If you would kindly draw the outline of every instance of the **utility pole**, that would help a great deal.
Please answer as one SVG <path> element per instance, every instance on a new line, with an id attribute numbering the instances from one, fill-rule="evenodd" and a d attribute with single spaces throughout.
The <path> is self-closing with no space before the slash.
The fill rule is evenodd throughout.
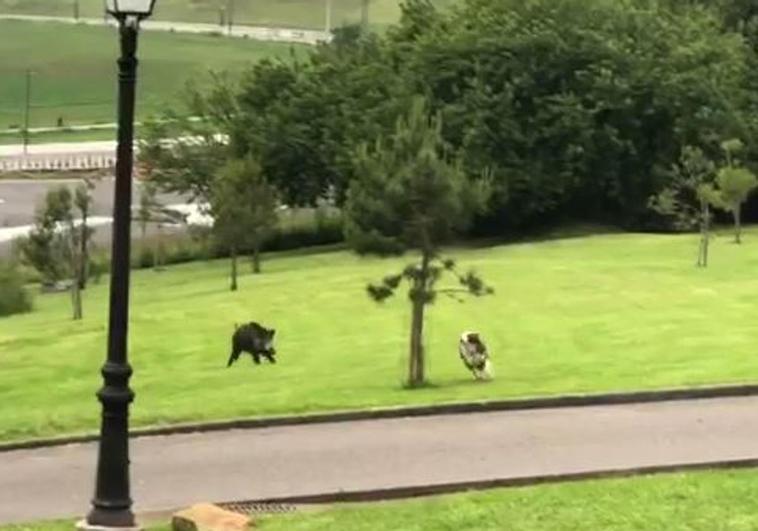
<path id="1" fill-rule="evenodd" d="M 26 69 L 26 86 L 25 109 L 24 121 L 23 138 L 23 152 L 25 156 L 28 152 L 29 136 L 30 118 L 31 96 L 31 69 Z"/>
<path id="2" fill-rule="evenodd" d="M 331 28 L 332 22 L 331 24 L 332 10 L 332 0 L 325 0 L 326 3 L 325 8 L 325 32 L 328 36 L 331 32 Z"/>
<path id="3" fill-rule="evenodd" d="M 79 19 L 79 0 L 74 0 L 73 5 L 73 10 L 74 20 L 78 21 Z"/>

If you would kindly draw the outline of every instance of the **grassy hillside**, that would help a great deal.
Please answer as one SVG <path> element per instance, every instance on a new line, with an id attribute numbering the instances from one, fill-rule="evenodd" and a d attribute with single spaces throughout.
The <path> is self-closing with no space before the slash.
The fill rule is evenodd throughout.
<path id="1" fill-rule="evenodd" d="M 0 21 L 0 130 L 23 124 L 26 85 L 25 74 L 27 68 L 33 70 L 31 97 L 32 104 L 31 127 L 54 126 L 59 116 L 68 124 L 115 121 L 117 34 L 112 28 L 87 27 L 62 24 Z M 138 116 L 144 117 L 161 109 L 173 100 L 188 80 L 200 78 L 210 69 L 238 69 L 263 57 L 288 56 L 292 47 L 286 44 L 257 42 L 244 39 L 229 39 L 210 36 L 152 32 L 143 34 L 140 43 L 140 65 L 138 95 Z"/>
<path id="2" fill-rule="evenodd" d="M 442 298 L 429 314 L 427 338 L 432 386 L 415 392 L 401 389 L 405 373 L 409 312 L 404 295 L 379 308 L 366 297 L 365 284 L 397 269 L 403 260 L 362 259 L 346 252 L 274 257 L 265 262 L 265 274 L 243 276 L 239 293 L 227 292 L 226 261 L 189 264 L 160 273 L 134 272 L 130 345 L 137 395 L 132 418 L 139 425 L 251 415 L 264 415 L 390 405 L 752 381 L 758 380 L 758 362 L 754 347 L 758 332 L 752 310 L 758 293 L 758 231 L 750 231 L 743 246 L 733 245 L 725 235 L 714 242 L 710 269 L 694 269 L 695 236 L 610 235 L 451 252 L 464 267 L 473 266 L 498 290 L 495 296 L 460 303 Z M 98 370 L 105 355 L 107 286 L 106 282 L 87 291 L 84 322 L 71 322 L 68 295 L 38 297 L 36 313 L 0 320 L 0 440 L 96 428 L 99 411 L 92 392 L 101 384 Z M 254 319 L 278 329 L 279 364 L 255 366 L 247 356 L 231 369 L 225 369 L 234 324 Z M 457 358 L 457 337 L 464 329 L 480 329 L 493 354 L 497 377 L 492 383 L 475 383 Z"/>
<path id="3" fill-rule="evenodd" d="M 327 0 L 159 0 L 156 6 L 155 19 L 166 20 L 211 23 L 215 24 L 220 22 L 222 10 L 233 9 L 233 19 L 237 24 L 278 26 L 322 29 L 325 25 Z M 71 0 L 0 0 L 0 13 L 47 15 L 73 17 L 75 3 Z M 369 20 L 371 24 L 384 25 L 396 22 L 400 16 L 399 0 L 369 0 Z M 363 0 L 332 0 L 332 25 L 336 26 L 348 23 L 358 23 L 361 19 Z M 102 0 L 79 0 L 79 12 L 82 17 L 102 17 Z M 453 0 L 434 0 L 437 5 L 444 6 L 451 5 Z"/>

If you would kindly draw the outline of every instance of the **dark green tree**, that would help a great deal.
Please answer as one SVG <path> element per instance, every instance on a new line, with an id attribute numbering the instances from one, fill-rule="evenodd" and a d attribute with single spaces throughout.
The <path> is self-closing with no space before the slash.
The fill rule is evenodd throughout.
<path id="1" fill-rule="evenodd" d="M 43 284 L 52 286 L 68 277 L 70 271 L 68 256 L 68 245 L 62 229 L 66 224 L 71 215 L 72 199 L 70 190 L 65 185 L 48 191 L 43 204 L 37 210 L 35 217 L 35 225 L 28 237 L 19 240 L 17 248 L 21 261 L 35 269 L 40 274 Z"/>
<path id="2" fill-rule="evenodd" d="M 236 100 L 222 89 L 207 98 L 235 111 L 215 114 L 235 117 L 226 122 L 235 154 L 255 152 L 267 176 L 290 204 L 310 204 L 332 186 L 340 203 L 358 172 L 353 155 L 358 145 L 392 133 L 396 118 L 406 110 L 413 94 L 424 93 L 432 110 L 441 112 L 444 119 L 443 138 L 460 155 L 466 172 L 492 171 L 494 193 L 490 215 L 477 221 L 477 231 L 499 234 L 505 229 L 540 224 L 560 216 L 611 220 L 631 227 L 649 223 L 647 199 L 667 186 L 671 168 L 685 145 L 711 145 L 714 138 L 740 134 L 751 127 L 751 101 L 748 81 L 750 51 L 741 35 L 725 29 L 716 11 L 701 8 L 673 9 L 664 2 L 620 2 L 609 0 L 501 0 L 470 0 L 449 11 L 439 11 L 433 2 L 414 0 L 404 3 L 401 22 L 381 36 L 347 30 L 303 58 L 257 64 L 243 77 Z"/>
<path id="3" fill-rule="evenodd" d="M 90 179 L 85 179 L 84 182 L 77 186 L 74 191 L 73 204 L 78 214 L 80 221 L 77 229 L 79 234 L 76 237 L 79 247 L 77 253 L 77 263 L 76 261 L 77 272 L 76 276 L 78 284 L 78 288 L 82 290 L 86 289 L 88 280 L 90 275 L 90 240 L 95 230 L 89 227 L 88 221 L 93 202 L 92 191 L 94 188 L 94 184 Z"/>
<path id="4" fill-rule="evenodd" d="M 260 248 L 276 223 L 277 194 L 275 189 L 267 183 L 261 171 L 260 165 L 251 157 L 240 159 L 232 159 L 219 170 L 212 189 L 210 207 L 214 222 L 214 233 L 219 242 L 229 248 L 231 260 L 230 287 L 232 291 L 237 291 L 237 262 L 240 251 L 247 248 L 252 250 L 253 267 L 255 273 L 260 273 Z"/>
<path id="5" fill-rule="evenodd" d="M 229 156 L 240 157 L 250 154 L 259 161 L 264 175 L 289 206 L 313 205 L 331 188 L 341 205 L 352 182 L 359 177 L 354 155 L 358 145 L 393 133 L 396 118 L 405 112 L 414 93 L 426 95 L 430 108 L 444 117 L 443 138 L 460 157 L 466 172 L 475 173 L 489 167 L 494 185 L 490 215 L 476 220 L 476 232 L 494 234 L 569 217 L 608 221 L 632 227 L 649 227 L 653 221 L 646 201 L 666 188 L 684 145 L 712 146 L 717 138 L 736 136 L 747 139 L 749 160 L 758 159 L 753 150 L 758 100 L 753 94 L 755 55 L 738 28 L 750 23 L 753 8 L 741 0 L 723 0 L 725 6 L 701 7 L 696 2 L 587 0 L 466 0 L 447 12 L 437 9 L 438 2 L 411 0 L 403 4 L 400 24 L 379 35 L 346 28 L 332 42 L 286 59 L 264 61 L 250 68 L 238 83 L 216 74 L 209 89 L 195 90 L 188 99 L 188 112 L 205 118 L 199 122 L 162 122 L 174 132 L 156 135 L 143 150 L 170 189 L 207 197 L 215 171 Z M 158 139 L 177 136 L 194 142 L 183 141 L 172 147 Z"/>
<path id="6" fill-rule="evenodd" d="M 18 243 L 17 249 L 23 261 L 38 271 L 44 284 L 54 287 L 65 280 L 70 282 L 73 318 L 78 321 L 83 315 L 82 291 L 85 287 L 89 271 L 89 242 L 93 232 L 87 222 L 92 202 L 91 193 L 92 183 L 86 182 L 77 186 L 73 192 L 65 185 L 51 190 L 46 195 L 44 205 L 38 210 L 34 227 L 29 236 Z"/>
<path id="7" fill-rule="evenodd" d="M 378 303 L 393 295 L 404 279 L 409 285 L 408 294 L 412 309 L 408 377 L 409 387 L 417 387 L 425 382 L 425 360 L 423 340 L 424 312 L 440 293 L 454 295 L 462 291 L 478 296 L 493 292 L 473 271 L 463 275 L 457 273 L 454 261 L 444 258 L 441 253 L 441 245 L 468 227 L 474 216 L 484 210 L 489 195 L 486 179 L 473 179 L 465 173 L 459 161 L 448 152 L 442 138 L 442 123 L 439 115 L 429 116 L 428 109 L 423 99 L 416 99 L 407 117 L 400 118 L 392 135 L 360 148 L 356 154 L 357 177 L 349 190 L 345 208 L 347 237 L 359 253 L 401 252 L 409 248 L 417 250 L 419 258 L 399 273 L 386 277 L 378 284 L 368 286 L 368 294 Z M 460 283 L 458 288 L 440 288 L 437 283 L 445 272 L 452 273 Z"/>
<path id="8" fill-rule="evenodd" d="M 716 172 L 716 166 L 699 147 L 685 146 L 678 162 L 673 168 L 669 186 L 649 200 L 651 208 L 660 214 L 670 218 L 674 227 L 679 230 L 691 230 L 697 227 L 700 234 L 696 266 L 707 268 L 712 214 L 711 207 L 720 207 L 721 201 L 714 185 Z"/>
<path id="9" fill-rule="evenodd" d="M 195 203 L 206 206 L 209 202 L 214 179 L 219 168 L 225 164 L 229 152 L 227 138 L 214 124 L 202 119 L 195 120 L 168 113 L 159 121 L 152 121 L 146 124 L 140 140 L 140 149 L 137 161 L 148 179 L 161 191 L 187 195 Z"/>
<path id="10" fill-rule="evenodd" d="M 25 285 L 25 280 L 18 268 L 16 263 L 9 261 L 0 261 L 0 317 L 29 312 L 33 309 L 33 303 L 32 298 Z"/>
<path id="11" fill-rule="evenodd" d="M 43 283 L 52 287 L 58 286 L 62 281 L 70 279 L 70 288 L 72 299 L 73 320 L 82 319 L 81 285 L 81 231 L 83 226 L 77 227 L 74 219 L 73 208 L 74 197 L 69 188 L 63 185 L 47 192 L 44 204 L 38 211 L 34 228 L 28 238 L 19 241 L 18 248 L 22 260 L 40 273 Z"/>
<path id="12" fill-rule="evenodd" d="M 742 166 L 740 162 L 736 157 L 745 147 L 739 139 L 732 139 L 722 142 L 722 148 L 725 154 L 726 165 L 718 170 L 716 180 L 718 187 L 718 192 L 723 208 L 731 213 L 734 221 L 735 235 L 735 243 L 741 243 L 741 217 L 742 205 L 747 199 L 749 195 L 758 185 L 758 180 L 753 172 Z"/>

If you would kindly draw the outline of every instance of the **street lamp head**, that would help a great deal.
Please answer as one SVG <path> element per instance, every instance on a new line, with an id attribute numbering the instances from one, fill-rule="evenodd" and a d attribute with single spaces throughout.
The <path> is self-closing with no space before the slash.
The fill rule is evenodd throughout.
<path id="1" fill-rule="evenodd" d="M 107 12 L 118 18 L 127 17 L 136 17 L 140 19 L 148 18 L 152 14 L 156 0 L 106 0 L 106 8 Z"/>

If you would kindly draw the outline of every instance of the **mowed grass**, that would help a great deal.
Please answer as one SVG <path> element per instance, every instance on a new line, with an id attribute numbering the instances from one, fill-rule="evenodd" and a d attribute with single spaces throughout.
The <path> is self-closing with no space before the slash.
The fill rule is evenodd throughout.
<path id="1" fill-rule="evenodd" d="M 26 69 L 32 69 L 30 123 L 31 127 L 56 126 L 58 117 L 62 118 L 65 125 L 115 122 L 116 109 L 118 37 L 114 28 L 0 20 L 0 104 L 0 129 L 23 125 L 26 93 Z M 301 46 L 204 35 L 177 34 L 166 32 L 145 32 L 140 39 L 137 112 L 138 118 L 144 118 L 170 107 L 182 109 L 177 97 L 189 80 L 205 81 L 209 70 L 228 70 L 235 72 L 265 57 L 288 57 L 292 50 L 303 50 Z"/>
<path id="2" fill-rule="evenodd" d="M 232 0 L 158 0 L 153 19 L 162 20 L 219 24 L 223 13 L 232 5 L 233 15 L 234 24 L 321 29 L 325 28 L 327 0 Z M 0 13 L 44 15 L 74 17 L 74 3 L 70 0 L 0 0 Z M 364 0 L 331 0 L 331 22 L 333 27 L 360 22 Z M 369 0 L 369 23 L 382 26 L 397 22 L 400 16 L 400 0 Z M 101 0 L 79 0 L 79 14 L 83 17 L 101 17 L 103 13 L 103 4 Z M 454 0 L 434 0 L 435 5 L 445 7 L 452 4 Z"/>
<path id="3" fill-rule="evenodd" d="M 263 519 L 257 528 L 268 531 L 349 531 L 448 531 L 455 530 L 478 531 L 748 531 L 758 529 L 758 503 L 754 495 L 758 482 L 758 473 L 751 471 L 688 474 L 615 480 L 605 480 L 470 493 L 410 501 L 349 506 L 311 514 L 307 513 Z"/>
<path id="4" fill-rule="evenodd" d="M 348 505 L 281 516 L 267 516 L 256 519 L 256 529 L 267 531 L 396 531 L 450 531 L 455 530 L 480 531 L 752 531 L 758 528 L 758 503 L 754 494 L 758 486 L 758 473 L 754 469 L 734 472 L 703 472 L 547 485 L 533 487 L 495 490 L 396 502 Z M 51 522 L 0 527 L 0 531 L 60 531 L 72 529 L 72 522 Z M 147 524 L 148 531 L 169 531 L 169 525 Z"/>
<path id="5" fill-rule="evenodd" d="M 137 396 L 132 415 L 136 425 L 413 404 L 745 382 L 758 380 L 758 357 L 754 349 L 758 331 L 753 311 L 758 291 L 758 231 L 750 229 L 742 246 L 733 245 L 726 234 L 714 240 L 711 267 L 700 271 L 692 265 L 697 237 L 623 234 L 566 239 L 450 252 L 464 268 L 475 267 L 496 289 L 496 295 L 460 303 L 442 297 L 429 313 L 426 328 L 431 386 L 415 391 L 404 390 L 409 314 L 405 293 L 381 307 L 368 300 L 365 284 L 397 270 L 407 259 L 370 259 L 343 252 L 267 257 L 262 276 L 244 275 L 238 293 L 228 292 L 227 261 L 172 267 L 165 272 L 141 271 L 134 272 L 130 345 Z M 36 313 L 0 319 L 0 439 L 7 440 L 96 429 L 99 411 L 93 394 L 100 384 L 99 368 L 105 357 L 107 310 L 107 281 L 86 291 L 84 322 L 71 322 L 68 295 L 38 296 Z M 247 355 L 229 370 L 226 366 L 234 324 L 254 320 L 277 328 L 278 365 L 255 366 Z M 458 334 L 467 329 L 480 330 L 490 348 L 497 376 L 491 383 L 476 383 L 464 369 L 457 355 Z"/>

